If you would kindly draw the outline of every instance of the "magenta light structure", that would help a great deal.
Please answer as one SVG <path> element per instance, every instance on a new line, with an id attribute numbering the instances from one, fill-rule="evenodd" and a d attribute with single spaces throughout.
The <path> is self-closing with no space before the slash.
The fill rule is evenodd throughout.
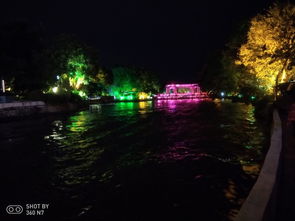
<path id="1" fill-rule="evenodd" d="M 207 93 L 206 92 L 202 92 L 198 84 L 169 84 L 167 85 L 166 86 L 165 93 L 160 94 L 156 95 L 156 99 L 162 100 L 179 99 L 188 99 L 203 98 L 208 97 Z"/>

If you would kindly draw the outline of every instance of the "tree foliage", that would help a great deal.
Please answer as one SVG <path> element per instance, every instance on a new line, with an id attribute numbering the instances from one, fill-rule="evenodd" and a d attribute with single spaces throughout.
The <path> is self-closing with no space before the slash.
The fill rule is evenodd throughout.
<path id="1" fill-rule="evenodd" d="M 228 42 L 222 50 L 214 54 L 210 59 L 206 69 L 205 74 L 201 82 L 204 89 L 205 89 L 212 94 L 219 96 L 223 92 L 226 96 L 230 95 L 234 96 L 238 96 L 240 100 L 248 101 L 254 98 L 261 98 L 264 94 L 260 87 L 258 87 L 258 79 L 254 75 L 249 73 L 248 69 L 241 65 L 237 65 L 235 61 L 238 59 L 238 53 L 241 46 L 247 42 L 247 33 L 249 29 L 249 21 L 241 21 L 234 26 L 234 31 L 230 38 Z"/>
<path id="2" fill-rule="evenodd" d="M 159 88 L 160 88 L 158 79 L 155 74 L 146 70 L 132 67 L 124 67 L 120 66 L 122 67 L 116 67 L 112 69 L 113 78 L 113 82 L 111 86 L 110 87 L 110 94 L 117 96 L 125 92 L 138 92 L 155 93 L 159 92 Z"/>
<path id="3" fill-rule="evenodd" d="M 144 69 L 137 69 L 138 75 L 139 92 L 140 91 L 154 94 L 159 92 L 160 88 L 160 83 L 158 78 L 157 75 L 152 72 L 148 71 Z"/>
<path id="4" fill-rule="evenodd" d="M 233 72 L 226 71 L 224 65 L 225 64 L 229 62 L 230 62 L 230 58 L 225 56 L 226 55 L 224 51 L 220 51 L 213 54 L 209 59 L 206 69 L 204 73 L 204 76 L 201 82 L 202 86 L 202 88 L 210 93 L 215 94 L 217 94 L 221 92 L 221 91 L 225 91 L 230 92 L 235 90 L 235 84 L 234 79 L 236 79 L 232 76 Z"/>
<path id="5" fill-rule="evenodd" d="M 247 22 L 243 21 L 236 26 L 234 32 L 231 36 L 230 39 L 223 49 L 215 53 L 208 59 L 209 61 L 206 69 L 205 74 L 202 80 L 202 85 L 207 91 L 211 91 L 213 93 L 227 92 L 233 94 L 238 93 L 241 88 L 245 86 L 247 75 L 244 75 L 245 69 L 242 67 L 235 64 L 235 60 L 237 59 L 237 53 L 239 48 L 245 41 L 244 36 L 246 35 L 248 28 Z"/>
<path id="6" fill-rule="evenodd" d="M 31 25 L 25 21 L 15 21 L 1 26 L 0 29 L 0 75 L 6 82 L 8 87 L 12 88 L 12 90 L 19 94 L 23 94 L 33 90 L 37 90 L 43 88 L 47 78 L 41 73 L 41 55 L 45 45 L 44 31 L 41 26 L 35 26 Z"/>
<path id="7" fill-rule="evenodd" d="M 48 82 L 50 86 L 55 85 L 64 93 L 74 93 L 85 96 L 86 94 L 91 95 L 96 95 L 101 94 L 104 90 L 106 85 L 109 84 L 109 80 L 108 73 L 101 68 L 98 62 L 98 57 L 97 53 L 74 37 L 69 35 L 61 35 L 55 39 L 49 48 L 45 51 L 46 68 L 44 69 L 50 77 Z"/>
<path id="8" fill-rule="evenodd" d="M 259 14 L 250 20 L 250 27 L 247 36 L 247 42 L 240 47 L 239 53 L 239 57 L 236 61 L 236 64 L 243 65 L 252 75 L 256 76 L 258 85 L 268 93 L 272 93 L 274 86 L 281 82 L 285 82 L 294 77 L 295 47 L 295 6 L 289 3 L 282 5 L 276 4 L 271 7 L 263 14 Z"/>

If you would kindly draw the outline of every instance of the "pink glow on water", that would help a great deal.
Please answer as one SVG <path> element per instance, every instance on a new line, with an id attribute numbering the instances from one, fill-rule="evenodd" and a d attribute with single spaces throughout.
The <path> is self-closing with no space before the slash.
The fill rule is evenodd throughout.
<path id="1" fill-rule="evenodd" d="M 178 109 L 180 108 L 181 109 L 188 107 L 191 105 L 193 105 L 198 103 L 202 100 L 199 98 L 195 98 L 191 99 L 157 99 L 156 106 L 157 108 L 161 108 L 165 109 L 165 110 L 170 112 L 174 112 Z"/>
<path id="2" fill-rule="evenodd" d="M 158 161 L 162 162 L 175 161 L 190 160 L 195 161 L 199 160 L 203 158 L 209 157 L 211 156 L 205 153 L 199 153 L 197 150 L 195 151 L 190 148 L 183 146 L 171 146 L 173 147 L 169 147 L 164 153 L 162 153 L 155 155 L 155 159 L 156 157 Z"/>

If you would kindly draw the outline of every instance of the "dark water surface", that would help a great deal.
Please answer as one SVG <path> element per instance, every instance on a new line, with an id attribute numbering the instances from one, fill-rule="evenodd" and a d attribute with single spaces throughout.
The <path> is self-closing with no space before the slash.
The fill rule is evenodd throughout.
<path id="1" fill-rule="evenodd" d="M 263 158 L 262 147 L 265 139 L 262 129 L 256 121 L 254 115 L 254 108 L 250 105 L 226 102 L 198 101 L 181 100 L 183 101 L 171 101 L 128 103 L 119 103 L 101 106 L 101 110 L 94 112 L 85 111 L 66 115 L 52 115 L 47 117 L 2 123 L 0 125 L 1 199 L 1 216 L 5 214 L 5 207 L 10 204 L 18 204 L 23 206 L 34 203 L 50 203 L 49 208 L 41 218 L 47 220 L 100 220 L 104 221 L 115 220 L 145 221 L 149 220 L 177 220 L 181 221 L 198 220 L 213 220 L 219 221 L 232 219 L 255 181 Z M 14 215 L 21 219 L 35 220 L 41 217 L 26 216 L 25 212 L 21 215 Z"/>

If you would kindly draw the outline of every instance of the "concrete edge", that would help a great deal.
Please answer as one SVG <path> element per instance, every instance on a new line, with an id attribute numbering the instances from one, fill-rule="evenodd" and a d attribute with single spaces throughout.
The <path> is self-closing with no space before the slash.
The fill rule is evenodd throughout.
<path id="1" fill-rule="evenodd" d="M 0 103 L 0 110 L 2 110 L 10 108 L 14 108 L 29 107 L 41 106 L 45 106 L 45 103 L 42 101 L 24 101 L 22 102 L 18 102 L 4 103 Z"/>
<path id="2" fill-rule="evenodd" d="M 77 111 L 82 110 L 82 108 L 78 104 L 72 103 L 59 104 L 59 105 L 46 104 L 42 101 L 33 101 L 35 102 L 10 103 L 10 106 L 5 105 L 4 104 L 5 108 L 0 108 L 0 122 L 9 120 L 13 119 L 17 119 L 32 116 L 37 116 L 47 114 L 63 113 Z"/>
<path id="3" fill-rule="evenodd" d="M 282 147 L 282 130 L 281 121 L 277 110 L 274 110 L 273 115 L 273 129 L 271 139 L 270 147 L 265 158 L 263 166 L 256 182 L 246 200 L 243 204 L 235 220 L 236 221 L 263 221 L 265 214 L 273 193 L 275 189 L 280 163 L 280 158 Z"/>

